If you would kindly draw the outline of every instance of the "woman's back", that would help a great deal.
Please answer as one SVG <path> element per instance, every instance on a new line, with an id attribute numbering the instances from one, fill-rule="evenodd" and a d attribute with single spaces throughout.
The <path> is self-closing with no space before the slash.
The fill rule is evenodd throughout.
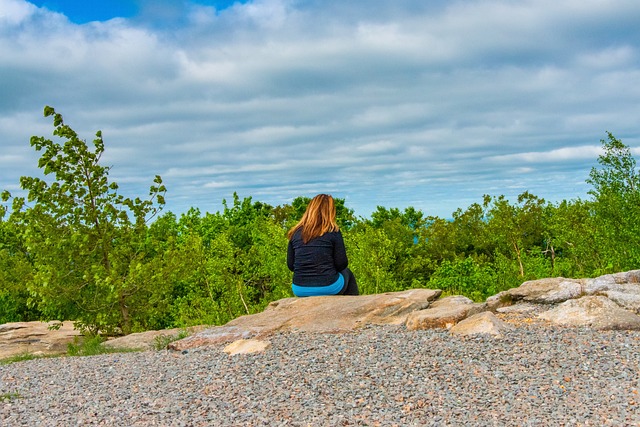
<path id="1" fill-rule="evenodd" d="M 289 268 L 294 272 L 293 283 L 302 286 L 325 286 L 334 282 L 337 278 L 340 271 L 347 267 L 348 261 L 342 235 L 339 231 L 335 232 L 328 232 L 305 243 L 303 241 L 300 230 L 297 230 L 290 241 L 288 258 Z"/>

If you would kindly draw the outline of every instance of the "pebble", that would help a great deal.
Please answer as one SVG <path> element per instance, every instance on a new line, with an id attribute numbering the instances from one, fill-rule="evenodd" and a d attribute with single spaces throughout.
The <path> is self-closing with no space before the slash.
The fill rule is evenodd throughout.
<path id="1" fill-rule="evenodd" d="M 563 328 L 523 324 L 500 340 L 488 336 L 454 337 L 445 330 L 408 331 L 402 326 L 369 326 L 352 333 L 336 334 L 282 333 L 269 338 L 272 347 L 262 353 L 230 356 L 223 352 L 224 345 L 181 352 L 164 350 L 94 356 L 38 359 L 0 366 L 0 396 L 11 396 L 0 401 L 0 426 L 8 426 L 242 426 L 612 426 L 640 426 L 640 332 L 623 331 L 595 331 L 584 328 Z"/>

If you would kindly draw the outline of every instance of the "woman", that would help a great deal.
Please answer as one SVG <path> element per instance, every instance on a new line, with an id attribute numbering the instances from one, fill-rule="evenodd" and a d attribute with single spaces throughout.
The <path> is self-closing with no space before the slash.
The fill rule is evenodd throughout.
<path id="1" fill-rule="evenodd" d="M 327 295 L 358 295 L 358 289 L 354 275 L 347 267 L 348 261 L 342 235 L 336 222 L 336 210 L 334 200 L 330 195 L 319 194 L 311 200 L 300 222 L 292 228 L 288 233 L 289 240 L 287 258 L 288 267 L 293 273 L 293 279 L 292 290 L 297 297 Z"/>

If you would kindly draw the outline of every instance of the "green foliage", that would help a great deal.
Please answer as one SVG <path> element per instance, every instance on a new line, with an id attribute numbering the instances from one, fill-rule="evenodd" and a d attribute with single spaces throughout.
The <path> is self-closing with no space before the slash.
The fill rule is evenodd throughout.
<path id="1" fill-rule="evenodd" d="M 599 271 L 608 273 L 616 271 L 637 268 L 640 264 L 640 176 L 637 171 L 635 159 L 631 155 L 630 149 L 608 132 L 608 140 L 601 140 L 604 152 L 598 159 L 601 169 L 592 168 L 588 181 L 594 188 L 589 192 L 594 198 L 590 224 L 593 229 L 595 245 L 599 249 L 601 256 Z"/>
<path id="2" fill-rule="evenodd" d="M 25 353 L 2 359 L 0 359 L 0 365 L 4 365 L 25 361 L 49 357 L 56 357 L 54 356 L 49 356 L 37 355 L 30 353 Z"/>
<path id="3" fill-rule="evenodd" d="M 13 222 L 5 221 L 0 215 L 0 324 L 10 322 L 37 320 L 40 314 L 29 302 L 30 296 L 23 283 L 33 277 L 33 269 L 26 249 L 20 236 L 21 232 Z"/>
<path id="4" fill-rule="evenodd" d="M 0 402 L 8 401 L 22 397 L 19 393 L 15 392 L 12 392 L 8 393 L 0 394 Z"/>
<path id="5" fill-rule="evenodd" d="M 181 330 L 178 334 L 172 335 L 159 335 L 154 338 L 153 348 L 158 351 L 166 349 L 169 344 L 175 341 L 180 340 L 189 336 L 188 330 Z"/>
<path id="6" fill-rule="evenodd" d="M 495 251 L 496 243 L 496 239 L 490 227 L 489 215 L 488 211 L 492 197 L 484 195 L 483 204 L 473 203 L 464 211 L 459 209 L 453 213 L 453 220 L 451 224 L 451 231 L 450 242 L 454 245 L 452 251 L 456 257 L 463 256 L 492 256 Z M 505 199 L 499 198 L 500 202 Z"/>
<path id="7" fill-rule="evenodd" d="M 63 141 L 59 143 L 42 137 L 32 137 L 31 144 L 37 151 L 42 152 L 38 165 L 43 171 L 46 179 L 35 177 L 21 177 L 20 186 L 28 192 L 27 201 L 22 198 L 14 198 L 12 218 L 22 232 L 22 238 L 34 270 L 26 286 L 43 318 L 48 319 L 74 319 L 80 328 L 94 332 L 131 332 L 132 326 L 131 311 L 139 301 L 134 298 L 147 289 L 146 282 L 138 278 L 148 262 L 142 249 L 146 232 L 146 221 L 155 215 L 164 203 L 165 188 L 160 177 L 156 175 L 147 200 L 125 198 L 117 193 L 118 185 L 108 180 L 109 168 L 99 164 L 105 148 L 101 132 L 97 132 L 92 151 L 51 107 L 45 107 L 45 116 L 53 116 L 54 135 Z"/>
<path id="8" fill-rule="evenodd" d="M 459 259 L 453 261 L 445 260 L 433 274 L 429 282 L 429 288 L 436 289 L 441 289 L 446 295 L 464 295 L 476 301 L 481 301 L 498 292 L 496 277 L 495 273 L 489 265 L 480 265 L 470 257 L 467 258 Z"/>
<path id="9" fill-rule="evenodd" d="M 401 212 L 397 209 L 388 210 L 378 205 L 377 211 L 372 214 L 372 219 L 357 224 L 347 233 L 346 240 L 349 256 L 353 265 L 352 269 L 356 275 L 362 293 L 373 293 L 393 291 L 425 286 L 436 263 L 428 257 L 426 242 L 425 229 L 427 222 L 422 213 L 412 208 L 408 208 Z M 352 240 L 354 248 L 348 246 Z"/>
<path id="10" fill-rule="evenodd" d="M 580 200 L 570 201 L 563 201 L 555 206 L 547 205 L 544 217 L 545 228 L 544 235 L 544 253 L 552 262 L 551 276 L 578 277 L 587 277 L 591 275 L 598 275 L 601 256 L 593 234 L 593 222 L 592 203 Z M 565 266 L 557 269 L 558 263 Z"/>
<path id="11" fill-rule="evenodd" d="M 275 217 L 264 204 L 251 202 L 251 197 L 241 200 L 234 194 L 233 207 L 224 202 L 225 209 L 222 213 L 201 215 L 195 210 L 190 211 L 179 220 L 183 243 L 172 255 L 183 272 L 176 282 L 171 310 L 175 326 L 182 327 L 200 324 L 223 324 L 236 317 L 261 311 L 270 301 L 291 296 L 290 283 L 291 277 L 286 265 L 286 250 L 287 246 L 286 231 Z"/>
<path id="12" fill-rule="evenodd" d="M 74 338 L 74 342 L 67 345 L 67 356 L 93 356 L 103 354 L 124 353 L 140 351 L 137 349 L 114 348 L 103 345 L 106 340 L 105 338 L 98 335 L 92 336 L 82 339 Z"/>
<path id="13" fill-rule="evenodd" d="M 78 337 L 74 337 L 74 342 L 67 345 L 67 354 L 70 356 L 82 356 L 97 355 L 102 353 L 102 343 L 106 340 L 102 337 L 98 336 L 93 336 L 85 339 L 79 340 Z"/>
<path id="14" fill-rule="evenodd" d="M 609 132 L 607 132 L 608 139 L 600 141 L 605 154 L 599 155 L 598 162 L 602 167 L 599 169 L 595 167 L 591 169 L 587 182 L 594 187 L 589 192 L 597 198 L 600 196 L 607 193 L 613 193 L 621 195 L 634 195 L 640 188 L 640 176 L 638 173 L 635 160 L 631 154 L 630 148 L 617 139 Z"/>
<path id="15" fill-rule="evenodd" d="M 392 241 L 383 230 L 364 226 L 345 235 L 345 244 L 350 261 L 350 267 L 356 277 L 359 289 L 361 294 L 370 294 L 400 290 L 398 283 L 394 281 L 391 269 L 394 262 L 393 254 L 394 250 Z"/>
<path id="16" fill-rule="evenodd" d="M 542 233 L 544 200 L 525 192 L 518 196 L 518 204 L 512 206 L 503 196 L 493 199 L 485 195 L 485 206 L 489 208 L 487 214 L 488 220 L 488 230 L 495 246 L 495 250 L 509 258 L 514 259 L 518 263 L 520 277 L 525 278 L 524 259 L 527 248 L 539 247 L 543 241 Z"/>

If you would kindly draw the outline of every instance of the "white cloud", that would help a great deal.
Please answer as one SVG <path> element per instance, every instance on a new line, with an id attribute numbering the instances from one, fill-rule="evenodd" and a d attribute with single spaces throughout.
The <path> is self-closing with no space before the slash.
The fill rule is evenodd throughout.
<path id="1" fill-rule="evenodd" d="M 272 29 L 280 27 L 284 24 L 288 14 L 287 2 L 280 0 L 255 0 L 244 5 L 235 7 L 234 9 L 241 18 L 245 18 L 258 25 L 263 28 Z"/>
<path id="2" fill-rule="evenodd" d="M 513 154 L 488 157 L 486 160 L 491 161 L 514 163 L 536 163 L 559 162 L 570 162 L 577 159 L 595 159 L 603 152 L 599 146 L 576 146 L 574 147 L 565 147 L 544 152 L 524 152 Z"/>
<path id="3" fill-rule="evenodd" d="M 625 45 L 623 46 L 615 46 L 607 47 L 601 50 L 583 53 L 576 57 L 576 62 L 578 66 L 592 68 L 600 68 L 617 69 L 621 67 L 626 67 L 638 61 L 638 54 L 637 49 L 629 45 Z"/>
<path id="4" fill-rule="evenodd" d="M 598 142 L 609 130 L 633 147 L 640 146 L 638 122 L 640 65 L 637 49 L 640 2 L 622 0 L 612 2 L 531 0 L 516 2 L 493 0 L 426 2 L 412 0 L 359 2 L 259 0 L 218 11 L 211 7 L 164 2 L 154 9 L 147 4 L 139 17 L 76 25 L 64 17 L 20 0 L 1 0 L 8 26 L 0 32 L 0 76 L 6 82 L 0 97 L 0 188 L 14 187 L 20 175 L 34 173 L 36 156 L 27 145 L 30 135 L 51 135 L 51 123 L 40 116 L 44 105 L 53 105 L 84 138 L 91 139 L 97 129 L 103 130 L 107 150 L 104 157 L 123 192 L 144 195 L 155 174 L 161 174 L 167 184 L 169 209 L 180 212 L 192 206 L 211 211 L 234 191 L 275 205 L 290 202 L 294 197 L 327 190 L 345 198 L 358 214 L 366 215 L 378 205 L 401 208 L 411 204 L 443 217 L 488 193 L 504 193 L 511 197 L 525 189 L 553 201 L 586 195 L 585 180 L 599 153 Z"/>
<path id="5" fill-rule="evenodd" d="M 22 23 L 36 11 L 36 7 L 30 3 L 19 0 L 0 0 L 0 23 L 4 23 L 5 25 L 16 26 Z"/>

